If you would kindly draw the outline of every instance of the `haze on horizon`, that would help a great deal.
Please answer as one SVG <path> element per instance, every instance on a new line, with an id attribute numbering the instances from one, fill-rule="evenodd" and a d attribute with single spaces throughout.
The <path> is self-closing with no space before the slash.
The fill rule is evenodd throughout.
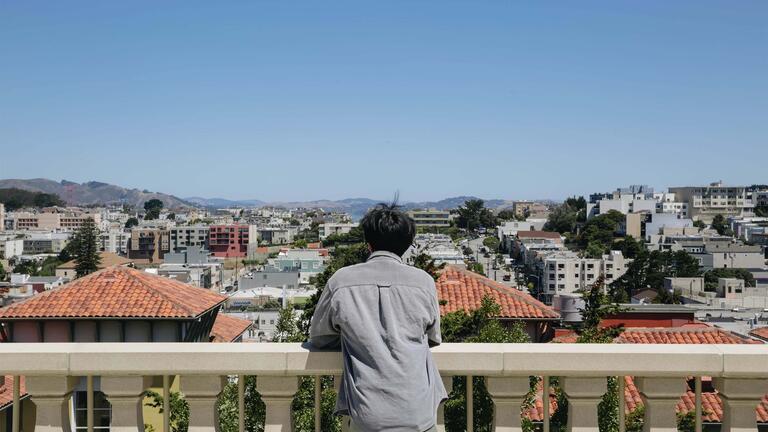
<path id="1" fill-rule="evenodd" d="M 730 184 L 763 183 L 768 155 L 768 2 L 682 1 L 629 3 L 589 0 L 575 4 L 443 1 L 333 2 L 151 2 L 43 1 L 3 3 L 0 13 L 0 178 L 44 178 L 82 182 L 93 180 L 177 195 L 279 201 L 355 198 L 386 199 L 398 190 L 403 201 L 427 201 L 462 195 L 510 199 L 560 199 L 642 182 L 660 188 L 721 180 Z"/>

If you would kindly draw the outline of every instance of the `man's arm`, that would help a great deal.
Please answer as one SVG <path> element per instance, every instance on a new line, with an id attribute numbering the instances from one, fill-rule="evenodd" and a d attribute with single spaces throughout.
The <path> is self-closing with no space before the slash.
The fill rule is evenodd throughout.
<path id="1" fill-rule="evenodd" d="M 427 329 L 428 345 L 432 347 L 440 345 L 442 341 L 440 323 L 440 312 L 437 298 L 436 289 L 433 281 L 432 283 L 432 291 L 433 295 L 430 296 L 430 303 L 431 301 L 430 309 L 432 314 L 431 318 L 431 322 Z"/>
<path id="2" fill-rule="evenodd" d="M 314 347 L 322 349 L 331 349 L 340 347 L 340 333 L 338 328 L 334 323 L 334 315 L 332 303 L 333 297 L 333 291 L 327 286 L 325 287 L 316 306 L 314 314 L 311 321 L 310 332 L 310 342 Z"/>

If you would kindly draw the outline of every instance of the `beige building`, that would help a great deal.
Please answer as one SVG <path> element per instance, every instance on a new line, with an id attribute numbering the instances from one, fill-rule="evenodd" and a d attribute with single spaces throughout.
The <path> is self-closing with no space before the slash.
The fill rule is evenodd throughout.
<path id="1" fill-rule="evenodd" d="M 13 212 L 13 229 L 18 230 L 55 230 L 74 231 L 80 229 L 86 219 L 92 219 L 98 226 L 101 222 L 101 215 L 98 213 L 91 213 L 75 210 L 63 210 L 56 208 L 51 208 L 38 213 L 28 212 Z"/>
<path id="2" fill-rule="evenodd" d="M 170 252 L 170 230 L 146 228 L 132 229 L 128 247 L 128 258 L 134 260 L 147 260 L 150 262 L 156 262 L 163 259 L 165 254 Z"/>
<path id="3" fill-rule="evenodd" d="M 618 279 L 625 273 L 631 260 L 625 258 L 620 251 L 612 251 L 598 259 L 583 258 L 570 251 L 564 251 L 551 254 L 543 259 L 543 277 L 542 284 L 546 302 L 550 302 L 553 295 L 571 293 L 589 288 L 601 275 L 604 277 L 606 286 Z"/>
<path id="4" fill-rule="evenodd" d="M 526 218 L 530 216 L 544 214 L 548 212 L 548 209 L 546 205 L 537 202 L 531 201 L 526 201 L 515 201 L 512 208 L 514 213 L 516 217 L 521 218 Z"/>
<path id="5" fill-rule="evenodd" d="M 413 210 L 408 212 L 408 213 L 414 221 L 417 227 L 449 227 L 451 218 L 448 210 L 427 209 L 429 210 Z"/>
<path id="6" fill-rule="evenodd" d="M 724 217 L 733 216 L 744 216 L 752 213 L 755 203 L 747 197 L 746 186 L 727 186 L 718 181 L 707 186 L 675 187 L 669 188 L 669 193 L 674 193 L 677 201 L 687 204 L 689 218 L 710 223 L 715 216 L 721 213 Z"/>

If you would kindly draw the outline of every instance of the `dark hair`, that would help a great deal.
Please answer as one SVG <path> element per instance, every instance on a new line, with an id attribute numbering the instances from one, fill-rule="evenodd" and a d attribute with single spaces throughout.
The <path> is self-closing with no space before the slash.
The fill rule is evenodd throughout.
<path id="1" fill-rule="evenodd" d="M 368 211 L 361 221 L 361 225 L 364 235 L 365 240 L 370 246 L 373 251 L 388 251 L 401 256 L 406 252 L 413 242 L 416 232 L 415 224 L 412 218 L 402 211 L 396 203 L 388 204 L 381 203 L 372 209 Z"/>

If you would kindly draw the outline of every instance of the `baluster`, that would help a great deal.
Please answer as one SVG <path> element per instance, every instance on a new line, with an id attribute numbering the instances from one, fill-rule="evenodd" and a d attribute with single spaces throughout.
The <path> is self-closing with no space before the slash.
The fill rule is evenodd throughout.
<path id="1" fill-rule="evenodd" d="M 444 403 L 441 403 L 438 408 L 437 415 L 436 423 L 436 427 L 438 432 L 446 432 L 445 420 L 444 411 Z M 450 394 L 452 390 L 453 384 L 453 376 L 441 376 L 442 381 L 445 388 L 448 394 Z"/>
<path id="2" fill-rule="evenodd" d="M 26 389 L 36 407 L 35 432 L 70 432 L 69 399 L 74 388 L 78 381 L 77 377 L 57 376 L 27 376 L 25 382 Z"/>
<path id="3" fill-rule="evenodd" d="M 314 377 L 314 428 L 315 432 L 321 432 L 322 420 L 322 376 L 318 375 Z"/>
<path id="4" fill-rule="evenodd" d="M 738 432 L 757 431 L 756 416 L 756 409 L 761 399 L 768 391 L 768 380 L 759 379 L 715 378 L 714 383 L 719 392 L 723 406 L 723 414 L 722 431 Z"/>
<path id="5" fill-rule="evenodd" d="M 292 430 L 291 406 L 293 398 L 298 388 L 298 377 L 258 376 L 256 382 L 258 391 L 261 395 L 266 407 L 266 416 L 264 432 L 288 432 Z"/>
<path id="6" fill-rule="evenodd" d="M 635 381 L 643 401 L 645 411 L 643 432 L 677 432 L 677 424 L 676 405 L 682 395 L 686 390 L 685 383 L 682 378 L 668 378 L 638 377 Z"/>
<path id="7" fill-rule="evenodd" d="M 180 388 L 189 406 L 189 432 L 213 432 L 219 430 L 218 413 L 216 406 L 219 395 L 226 384 L 226 377 L 222 376 L 180 376 Z"/>
<path id="8" fill-rule="evenodd" d="M 524 401 L 525 397 L 530 389 L 530 379 L 526 377 L 487 377 L 487 389 L 492 397 L 494 404 L 494 431 L 499 432 L 522 432 L 521 408 Z"/>
<path id="9" fill-rule="evenodd" d="M 466 432 L 473 432 L 474 430 L 474 385 L 473 376 L 470 375 L 466 377 Z"/>
<path id="10" fill-rule="evenodd" d="M 571 377 L 560 378 L 563 391 L 568 399 L 568 413 L 567 430 L 575 432 L 599 432 L 598 413 L 598 405 L 601 399 L 607 390 L 607 379 L 604 377 L 591 378 Z M 549 403 L 546 399 L 542 403 Z M 545 390 L 545 395 L 549 393 Z"/>
<path id="11" fill-rule="evenodd" d="M 125 377 L 109 376 L 105 376 L 100 379 L 100 391 L 105 394 L 111 406 L 111 415 L 110 432 L 144 432 L 144 426 L 142 410 L 142 406 L 145 390 L 151 386 L 151 378 L 138 376 Z"/>

